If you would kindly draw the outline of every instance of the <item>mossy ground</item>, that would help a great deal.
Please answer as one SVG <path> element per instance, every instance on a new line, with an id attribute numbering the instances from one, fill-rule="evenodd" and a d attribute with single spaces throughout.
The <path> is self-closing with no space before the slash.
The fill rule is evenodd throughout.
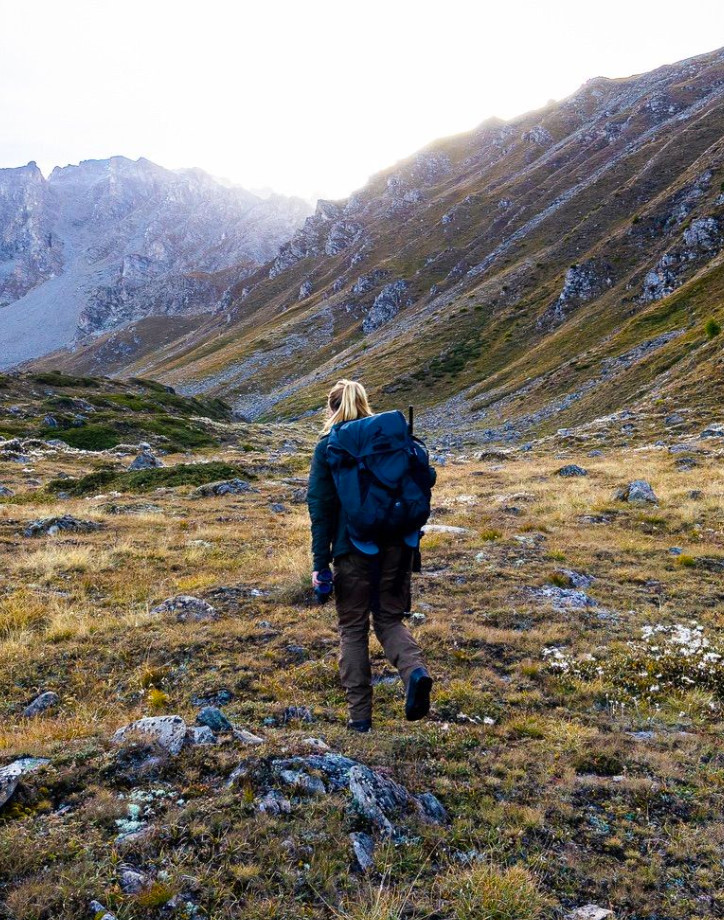
<path id="1" fill-rule="evenodd" d="M 721 915 L 724 905 L 721 869 L 722 693 L 706 674 L 686 690 L 656 678 L 657 659 L 635 651 L 643 627 L 698 622 L 715 646 L 721 625 L 724 474 L 715 447 L 689 472 L 679 472 L 668 450 L 615 448 L 594 459 L 574 447 L 554 453 L 550 443 L 506 461 L 461 459 L 441 469 L 433 521 L 465 527 L 464 535 L 429 534 L 424 541 L 424 570 L 415 580 L 415 630 L 437 681 L 432 718 L 405 724 L 400 684 L 377 685 L 374 734 L 350 737 L 336 667 L 337 641 L 333 608 L 310 602 L 307 509 L 294 501 L 316 435 L 311 427 L 229 427 L 226 449 L 166 458 L 169 465 L 190 460 L 243 465 L 257 474 L 255 494 L 191 499 L 192 485 L 164 486 L 143 498 L 156 507 L 144 510 L 133 497 L 94 494 L 58 502 L 44 487 L 60 471 L 79 479 L 93 471 L 93 455 L 35 457 L 31 473 L 17 463 L 2 463 L 0 477 L 18 496 L 0 503 L 0 747 L 3 764 L 22 754 L 50 756 L 50 766 L 26 778 L 0 817 L 0 916 L 21 920 L 87 917 L 89 900 L 97 897 L 122 919 L 165 917 L 163 905 L 179 891 L 198 904 L 199 916 L 260 918 L 560 918 L 574 906 L 591 902 L 614 908 L 616 918 L 701 918 Z M 272 755 L 308 752 L 304 739 L 311 735 L 393 777 L 414 792 L 434 792 L 452 815 L 451 827 L 413 826 L 404 845 L 379 844 L 370 877 L 353 872 L 348 832 L 367 828 L 345 806 L 345 793 L 295 801 L 291 815 L 265 816 L 256 811 L 254 781 L 227 789 L 226 778 L 243 759 L 260 771 Z M 117 750 L 108 741 L 114 729 L 143 714 L 179 713 L 192 723 L 200 703 L 223 690 L 233 695 L 224 711 L 234 722 L 268 739 L 253 750 L 234 741 L 165 759 L 152 777 L 134 773 L 134 749 Z M 162 790 L 153 809 L 151 836 L 124 849 L 114 843 L 131 791 Z M 207 597 L 219 609 L 218 621 L 192 624 L 150 616 L 152 605 L 177 592 Z M 20 535 L 28 519 L 64 512 L 103 523 L 98 532 L 27 539 Z M 565 569 L 596 577 L 587 591 L 596 606 L 557 609 L 539 590 L 566 585 Z M 613 490 L 633 478 L 650 479 L 660 507 L 644 510 L 612 500 Z M 121 893 L 118 874 L 122 861 L 160 873 L 140 897 Z M 22 707 L 41 689 L 55 689 L 62 699 L 58 710 L 33 720 L 21 719 Z M 278 719 L 286 705 L 311 706 L 316 723 L 282 725 Z M 586 478 L 563 480 L 554 473 L 564 462 L 578 462 L 590 471 Z M 550 666 L 552 647 L 575 664 L 567 673 Z M 392 675 L 373 639 L 375 674 Z M 625 662 L 647 675 L 637 683 L 623 680 Z"/>

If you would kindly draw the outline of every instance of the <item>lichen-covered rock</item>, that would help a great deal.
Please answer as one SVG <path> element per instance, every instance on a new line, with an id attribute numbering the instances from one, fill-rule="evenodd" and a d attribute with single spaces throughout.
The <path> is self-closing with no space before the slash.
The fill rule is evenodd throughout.
<path id="1" fill-rule="evenodd" d="M 613 912 L 608 909 L 602 908 L 596 905 L 589 904 L 578 908 L 566 915 L 565 920 L 605 920 L 613 917 Z"/>
<path id="2" fill-rule="evenodd" d="M 176 619 L 180 622 L 195 622 L 216 619 L 217 615 L 215 608 L 204 600 L 196 597 L 185 595 L 180 595 L 168 598 L 158 605 L 151 609 L 150 614 L 155 615 L 175 614 Z"/>
<path id="3" fill-rule="evenodd" d="M 24 532 L 24 537 L 34 537 L 45 534 L 53 536 L 61 532 L 85 533 L 99 530 L 102 525 L 97 522 L 77 519 L 70 515 L 63 515 L 46 518 L 30 522 Z"/>
<path id="4" fill-rule="evenodd" d="M 287 785 L 304 794 L 315 795 L 322 795 L 326 794 L 326 788 L 320 778 L 299 770 L 281 769 L 278 773 L 279 778 Z"/>
<path id="5" fill-rule="evenodd" d="M 12 796 L 16 789 L 22 777 L 27 774 L 31 773 L 50 762 L 47 758 L 26 757 L 17 759 L 8 765 L 0 768 L 0 808 L 2 808 Z"/>
<path id="6" fill-rule="evenodd" d="M 109 911 L 103 904 L 96 900 L 90 902 L 89 908 L 92 913 L 92 920 L 117 920 L 116 915 Z"/>
<path id="7" fill-rule="evenodd" d="M 349 836 L 352 846 L 353 852 L 359 868 L 363 872 L 367 872 L 374 867 L 374 859 L 375 841 L 369 834 L 362 832 L 352 832 Z"/>
<path id="8" fill-rule="evenodd" d="M 15 493 L 8 487 L 0 485 L 0 498 L 8 497 L 12 497 Z"/>
<path id="9" fill-rule="evenodd" d="M 702 439 L 715 438 L 724 438 L 724 424 L 718 423 L 712 423 L 705 428 L 701 433 L 699 437 Z"/>
<path id="10" fill-rule="evenodd" d="M 356 764 L 349 772 L 349 788 L 355 805 L 362 815 L 374 825 L 385 836 L 391 837 L 395 835 L 396 829 L 393 821 L 401 816 L 412 803 L 412 797 L 404 787 L 361 764 Z"/>
<path id="11" fill-rule="evenodd" d="M 60 699 L 57 693 L 53 691 L 45 691 L 32 700 L 30 704 L 23 710 L 23 718 L 32 718 L 37 716 L 46 711 L 55 707 L 59 704 Z"/>
<path id="12" fill-rule="evenodd" d="M 652 504 L 658 504 L 658 500 L 651 485 L 645 480 L 634 480 L 626 486 L 615 493 L 615 499 L 629 503 Z"/>
<path id="13" fill-rule="evenodd" d="M 186 743 L 191 746 L 198 746 L 213 745 L 217 743 L 217 738 L 213 731 L 206 725 L 194 726 L 187 729 L 186 736 Z"/>
<path id="14" fill-rule="evenodd" d="M 173 755 L 177 755 L 181 750 L 186 740 L 187 726 L 183 718 L 177 715 L 159 716 L 141 718 L 117 730 L 111 740 L 116 744 L 123 744 L 135 735 L 143 736 Z"/>

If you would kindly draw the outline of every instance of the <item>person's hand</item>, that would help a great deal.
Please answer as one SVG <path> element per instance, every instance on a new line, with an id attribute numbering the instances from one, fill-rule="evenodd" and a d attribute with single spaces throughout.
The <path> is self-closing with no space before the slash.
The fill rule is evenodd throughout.
<path id="1" fill-rule="evenodd" d="M 313 571 L 312 574 L 312 588 L 316 588 L 320 586 L 320 583 L 318 578 L 319 572 L 317 571 Z"/>

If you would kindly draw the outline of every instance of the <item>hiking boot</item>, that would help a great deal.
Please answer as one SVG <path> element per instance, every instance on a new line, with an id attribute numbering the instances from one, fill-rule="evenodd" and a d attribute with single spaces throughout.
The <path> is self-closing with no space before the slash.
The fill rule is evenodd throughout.
<path id="1" fill-rule="evenodd" d="M 361 720 L 349 720 L 347 723 L 347 730 L 359 733 L 366 733 L 370 732 L 372 725 L 371 719 L 363 719 Z"/>
<path id="2" fill-rule="evenodd" d="M 430 712 L 430 694 L 433 682 L 426 669 L 420 667 L 415 669 L 410 676 L 406 696 L 405 716 L 408 721 L 414 721 L 422 719 Z"/>

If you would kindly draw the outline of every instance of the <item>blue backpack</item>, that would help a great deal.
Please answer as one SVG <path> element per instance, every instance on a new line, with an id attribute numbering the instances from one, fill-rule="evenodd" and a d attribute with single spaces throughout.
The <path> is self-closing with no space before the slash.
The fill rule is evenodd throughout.
<path id="1" fill-rule="evenodd" d="M 397 539 L 417 538 L 421 527 L 427 522 L 431 509 L 431 492 L 436 480 L 436 471 L 430 466 L 428 453 L 423 443 L 413 436 L 403 413 L 399 411 L 390 411 L 336 425 L 328 435 L 327 456 L 341 505 L 346 515 L 348 533 L 354 543 L 388 543 Z"/>

